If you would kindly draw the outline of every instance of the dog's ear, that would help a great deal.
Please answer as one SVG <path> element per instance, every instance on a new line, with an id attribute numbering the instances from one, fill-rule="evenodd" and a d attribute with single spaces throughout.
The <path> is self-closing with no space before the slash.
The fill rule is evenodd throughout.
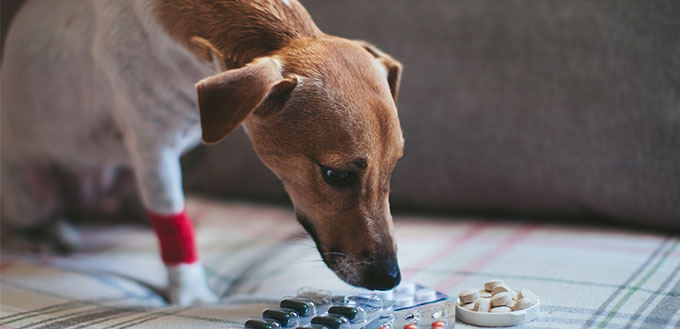
<path id="1" fill-rule="evenodd" d="M 205 61 L 212 62 L 216 70 L 222 71 L 226 70 L 226 63 L 225 58 L 219 50 L 211 43 L 206 39 L 198 36 L 194 36 L 190 38 L 190 43 L 189 50 L 197 56 Z"/>
<path id="2" fill-rule="evenodd" d="M 298 84 L 298 79 L 294 76 L 289 76 L 278 81 L 271 89 L 263 101 L 259 105 L 254 113 L 260 116 L 265 117 L 280 111 L 283 109 L 286 102 L 290 96 L 293 90 Z"/>
<path id="3" fill-rule="evenodd" d="M 402 72 L 402 65 L 396 60 L 373 45 L 365 41 L 359 40 L 354 40 L 371 54 L 386 68 L 388 84 L 390 88 L 391 93 L 395 102 L 396 102 L 400 85 L 401 76 Z"/>
<path id="4" fill-rule="evenodd" d="M 246 117 L 264 104 L 262 114 L 268 114 L 282 107 L 297 83 L 297 79 L 282 77 L 279 66 L 273 59 L 264 57 L 259 59 L 239 69 L 228 70 L 200 81 L 196 84 L 202 134 L 202 141 L 207 144 L 213 144 L 222 141 L 241 124 Z"/>

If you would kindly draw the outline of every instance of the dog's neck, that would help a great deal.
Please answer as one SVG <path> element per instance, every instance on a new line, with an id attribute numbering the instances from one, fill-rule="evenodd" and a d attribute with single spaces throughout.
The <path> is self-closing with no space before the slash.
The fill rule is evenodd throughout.
<path id="1" fill-rule="evenodd" d="M 270 55 L 290 42 L 298 38 L 315 37 L 323 35 L 302 5 L 294 0 L 155 0 L 154 12 L 163 27 L 174 39 L 196 54 L 200 53 L 190 39 L 197 36 L 207 40 L 224 56 L 225 66 L 230 69 L 240 67 L 261 56 Z"/>

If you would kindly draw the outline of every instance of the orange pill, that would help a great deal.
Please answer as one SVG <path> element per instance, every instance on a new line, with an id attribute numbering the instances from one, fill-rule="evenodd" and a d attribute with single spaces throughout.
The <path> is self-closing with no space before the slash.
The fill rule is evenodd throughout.
<path id="1" fill-rule="evenodd" d="M 412 323 L 410 324 L 406 324 L 408 325 L 404 326 L 404 329 L 416 329 L 418 328 L 416 324 Z"/>
<path id="2" fill-rule="evenodd" d="M 446 323 L 443 321 L 436 321 L 432 323 L 431 328 L 434 329 L 439 329 L 444 328 L 446 327 Z"/>

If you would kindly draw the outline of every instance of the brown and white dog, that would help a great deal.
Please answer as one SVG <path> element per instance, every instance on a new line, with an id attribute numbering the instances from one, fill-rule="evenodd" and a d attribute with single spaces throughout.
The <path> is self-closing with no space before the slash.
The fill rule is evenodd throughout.
<path id="1" fill-rule="evenodd" d="M 315 241 L 325 263 L 345 282 L 371 289 L 391 289 L 400 281 L 388 196 L 390 175 L 403 151 L 403 139 L 395 106 L 402 68 L 397 61 L 366 42 L 349 40 L 321 33 L 301 4 L 294 0 L 71 0 L 49 1 L 32 0 L 24 5 L 9 31 L 2 66 L 2 222 L 16 228 L 30 228 L 57 219 L 74 199 L 63 192 L 63 176 L 56 177 L 54 167 L 74 173 L 79 186 L 91 186 L 86 196 L 109 189 L 118 168 L 132 167 L 141 195 L 160 242 L 161 255 L 167 267 L 169 279 L 168 296 L 173 303 L 186 304 L 215 301 L 197 258 L 191 222 L 186 215 L 178 157 L 200 141 L 217 144 L 243 123 L 260 158 L 283 182 L 301 223 Z"/>

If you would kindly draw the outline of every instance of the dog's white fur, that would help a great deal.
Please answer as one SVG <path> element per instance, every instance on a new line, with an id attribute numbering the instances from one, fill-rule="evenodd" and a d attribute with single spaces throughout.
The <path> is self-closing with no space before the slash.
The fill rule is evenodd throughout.
<path id="1" fill-rule="evenodd" d="M 41 177 L 44 168 L 53 164 L 69 168 L 88 176 L 98 176 L 116 167 L 133 166 L 145 205 L 151 211 L 161 214 L 174 214 L 184 209 L 185 203 L 181 183 L 179 156 L 187 149 L 199 143 L 201 135 L 194 83 L 217 72 L 213 65 L 201 61 L 166 34 L 152 14 L 153 0 L 107 1 L 60 0 L 56 1 L 28 1 L 17 15 L 8 36 L 3 60 L 2 83 L 2 128 L 3 176 L 3 219 L 24 227 L 36 224 L 27 221 L 44 217 L 38 210 L 37 204 L 53 201 L 57 194 L 48 187 L 36 197 L 36 187 L 25 183 L 33 177 Z M 184 305 L 217 300 L 208 287 L 201 263 L 168 267 L 169 296 L 172 302 Z M 27 130 L 26 120 L 32 123 Z"/>

